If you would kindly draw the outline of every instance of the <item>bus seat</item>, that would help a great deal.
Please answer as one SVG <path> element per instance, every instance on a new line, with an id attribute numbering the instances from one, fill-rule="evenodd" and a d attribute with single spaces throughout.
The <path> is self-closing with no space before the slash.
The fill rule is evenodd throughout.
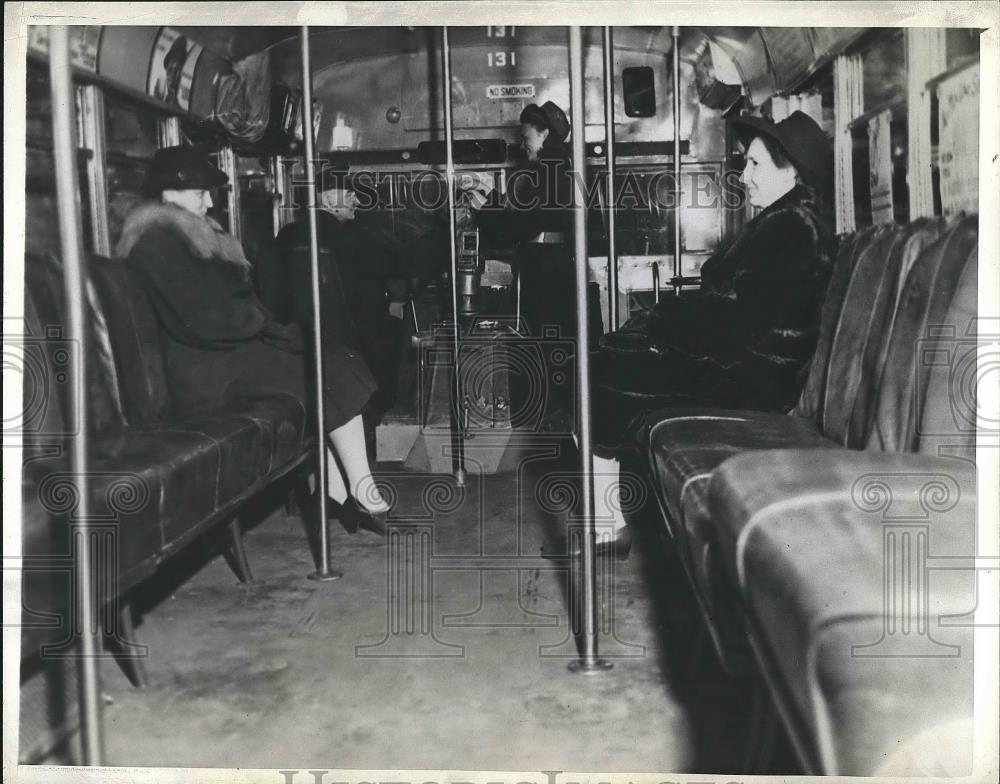
<path id="1" fill-rule="evenodd" d="M 928 340 L 934 340 L 942 350 L 950 351 L 960 338 L 967 341 L 970 322 L 967 317 L 960 323 L 946 322 L 947 318 L 959 318 L 960 311 L 951 309 L 953 303 L 969 302 L 964 311 L 974 313 L 977 307 L 975 274 L 966 277 L 966 287 L 959 293 L 959 285 L 965 269 L 976 264 L 977 257 L 978 217 L 956 220 L 941 241 L 934 244 L 914 262 L 901 293 L 889 350 L 878 382 L 879 396 L 874 425 L 867 447 L 884 451 L 915 451 L 919 443 L 919 421 L 926 402 L 924 395 L 933 360 L 927 354 Z M 949 421 L 953 416 L 946 400 L 939 397 L 930 404 L 945 407 Z M 958 436 L 952 424 L 945 432 L 953 437 Z M 949 357 L 946 364 L 950 366 L 953 358 Z"/>
<path id="2" fill-rule="evenodd" d="M 684 514 L 684 502 L 704 509 L 710 473 L 727 458 L 749 449 L 863 447 L 874 426 L 883 366 L 890 352 L 890 335 L 904 329 L 894 317 L 898 274 L 910 255 L 918 253 L 918 261 L 908 264 L 909 271 L 939 268 L 941 243 L 935 241 L 944 225 L 941 221 L 920 221 L 905 227 L 886 227 L 865 233 L 857 243 L 847 243 L 848 252 L 839 254 L 830 285 L 833 297 L 842 287 L 846 296 L 836 315 L 825 305 L 819 343 L 829 347 L 827 368 L 822 366 L 822 353 L 814 358 L 798 410 L 812 409 L 815 417 L 774 415 L 761 412 L 686 408 L 660 410 L 650 415 L 640 436 L 644 441 L 657 491 L 661 496 L 667 525 L 676 540 L 704 543 L 709 539 L 700 529 L 713 524 L 707 516 Z M 954 225 L 947 241 L 967 248 L 969 241 L 966 230 Z M 897 337 L 894 352 L 903 354 L 900 363 L 914 355 Z M 696 585 L 707 586 L 713 582 L 707 574 L 694 575 Z M 688 561 L 688 566 L 707 562 L 702 551 Z M 954 253 L 946 255 L 952 266 L 960 266 L 964 259 Z M 934 302 L 947 301 L 949 290 L 935 294 Z M 927 296 L 919 295 L 925 306 L 931 305 Z M 875 305 L 890 313 L 874 313 Z M 959 242 L 955 233 L 966 238 Z"/>
<path id="3" fill-rule="evenodd" d="M 46 256 L 27 256 L 25 266 L 25 300 L 31 300 L 30 309 L 38 319 L 37 336 L 32 341 L 41 347 L 41 356 L 48 371 L 40 382 L 50 387 L 45 393 L 61 410 L 60 423 L 72 427 L 73 417 L 70 408 L 76 404 L 78 393 L 69 381 L 67 355 L 79 353 L 79 347 L 69 340 L 64 310 L 64 297 L 61 266 L 57 258 Z M 100 333 L 102 323 L 92 317 L 94 303 L 90 301 L 88 311 L 89 341 L 86 385 L 82 388 L 88 402 L 88 422 L 92 435 L 119 429 L 125 424 L 118 394 L 116 371 L 111 356 L 100 348 L 107 344 L 107 336 Z"/>
<path id="4" fill-rule="evenodd" d="M 815 360 L 798 410 L 813 410 L 813 416 L 780 416 L 755 412 L 689 409 L 657 412 L 658 421 L 646 427 L 648 464 L 669 532 L 682 545 L 678 549 L 715 640 L 735 638 L 734 630 L 712 628 L 722 618 L 731 618 L 717 604 L 745 604 L 747 586 L 734 579 L 734 545 L 753 516 L 714 500 L 721 481 L 750 499 L 773 497 L 776 509 L 822 502 L 823 490 L 813 495 L 801 489 L 806 476 L 834 470 L 827 462 L 840 460 L 838 476 L 859 476 L 859 466 L 870 460 L 891 474 L 896 461 L 907 460 L 892 453 L 969 454 L 974 432 L 956 411 L 954 370 L 975 353 L 975 337 L 969 322 L 976 310 L 976 215 L 949 222 L 934 220 L 866 232 L 839 257 L 830 289 L 844 288 L 845 298 L 835 320 L 825 307 L 819 344 L 829 347 L 826 369 Z M 766 483 L 755 475 L 741 476 L 725 468 L 742 453 L 754 452 L 763 466 L 773 462 L 783 449 L 794 449 L 799 468 L 792 460 L 768 470 Z M 823 552 L 827 533 L 822 515 L 809 523 L 811 548 Z M 811 552 L 802 552 L 805 542 L 790 542 L 783 557 L 810 563 Z M 935 335 L 937 353 L 949 357 L 943 364 L 929 361 L 921 341 Z M 844 286 L 844 264 L 851 264 L 851 280 Z M 801 590 L 786 581 L 773 590 Z M 834 590 L 817 576 L 817 590 Z M 803 565 L 801 579 L 809 579 L 810 570 Z M 767 580 L 760 568 L 755 579 Z M 974 400 L 963 403 L 974 412 Z"/>
<path id="5" fill-rule="evenodd" d="M 919 455 L 835 450 L 781 450 L 745 453 L 725 462 L 713 475 L 708 502 L 723 564 L 746 606 L 752 631 L 788 700 L 818 751 L 823 775 L 872 775 L 897 744 L 943 720 L 972 716 L 972 627 L 946 622 L 975 610 L 975 574 L 971 568 L 924 569 L 915 554 L 969 564 L 975 551 L 975 467 L 963 461 Z M 913 538 L 909 561 L 902 539 L 905 529 Z M 886 579 L 900 579 L 892 594 L 886 594 Z M 896 567 L 916 570 L 893 572 L 892 558 L 906 561 Z M 964 775 L 960 769 L 940 775 Z M 914 583 L 908 592 L 906 573 Z"/>
<path id="6" fill-rule="evenodd" d="M 224 408 L 180 413 L 174 410 L 167 390 L 162 333 L 142 290 L 124 261 L 91 257 L 88 264 L 94 294 L 87 313 L 93 347 L 102 358 L 88 363 L 88 382 L 84 390 L 90 413 L 89 498 L 93 527 L 106 534 L 111 555 L 107 579 L 100 580 L 105 602 L 137 585 L 166 560 L 207 529 L 233 516 L 244 501 L 304 460 L 312 443 L 306 433 L 306 405 L 291 396 L 279 395 L 243 400 Z M 25 568 L 22 580 L 25 607 L 22 655 L 37 654 L 40 645 L 67 636 L 66 609 L 71 592 L 65 568 L 57 567 L 72 555 L 72 521 L 76 513 L 75 491 L 69 470 L 70 414 L 76 399 L 71 383 L 57 381 L 65 376 L 66 330 L 60 264 L 43 257 L 27 258 L 25 280 L 26 346 L 31 350 L 33 374 L 25 373 L 25 399 L 38 401 L 24 458 L 23 507 L 23 550 L 27 563 L 42 564 L 38 569 Z M 44 613 L 56 624 L 36 622 Z"/>
<path id="7" fill-rule="evenodd" d="M 89 272 L 100 297 L 101 305 L 106 315 L 112 346 L 119 371 L 118 375 L 125 418 L 131 427 L 143 426 L 159 420 L 171 412 L 172 406 L 167 381 L 161 332 L 153 308 L 139 282 L 123 260 L 92 256 L 89 260 Z"/>

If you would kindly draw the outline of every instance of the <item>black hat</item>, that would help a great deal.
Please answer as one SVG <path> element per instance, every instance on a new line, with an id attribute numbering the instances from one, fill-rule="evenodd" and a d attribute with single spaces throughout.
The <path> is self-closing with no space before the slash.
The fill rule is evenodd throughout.
<path id="1" fill-rule="evenodd" d="M 805 178 L 815 181 L 826 182 L 832 179 L 833 171 L 832 150 L 830 141 L 816 122 L 804 112 L 796 111 L 777 124 L 766 119 L 749 116 L 741 116 L 734 120 L 738 131 L 746 142 L 756 136 L 766 136 L 778 143 L 787 156 Z"/>
<path id="2" fill-rule="evenodd" d="M 525 107 L 520 116 L 520 123 L 530 123 L 549 130 L 559 142 L 565 142 L 570 132 L 570 125 L 565 114 L 561 108 L 551 101 L 547 101 L 541 107 L 533 103 Z"/>
<path id="3" fill-rule="evenodd" d="M 198 148 L 186 145 L 179 145 L 160 149 L 155 152 L 145 179 L 144 190 L 151 195 L 158 194 L 165 190 L 207 190 L 227 184 L 229 180 L 226 174 L 213 165 L 205 153 Z"/>

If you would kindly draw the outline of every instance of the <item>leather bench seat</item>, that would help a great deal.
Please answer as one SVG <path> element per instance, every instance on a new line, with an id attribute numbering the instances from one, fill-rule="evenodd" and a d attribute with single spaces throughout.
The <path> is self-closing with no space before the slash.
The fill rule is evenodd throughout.
<path id="1" fill-rule="evenodd" d="M 827 450 L 747 452 L 724 463 L 711 478 L 708 502 L 723 564 L 742 599 L 764 653 L 801 717 L 818 738 L 825 773 L 874 773 L 901 739 L 971 717 L 972 679 L 971 630 L 967 616 L 977 605 L 971 555 L 975 553 L 975 466 L 959 459 Z M 917 683 L 922 693 L 917 701 L 911 693 Z"/>
<path id="2" fill-rule="evenodd" d="M 84 389 L 90 414 L 89 469 L 91 519 L 97 528 L 106 525 L 114 544 L 108 553 L 110 576 L 101 586 L 105 601 L 125 593 L 150 574 L 164 561 L 210 527 L 233 516 L 242 502 L 302 461 L 314 439 L 307 437 L 305 404 L 288 395 L 247 398 L 222 408 L 186 412 L 175 409 L 169 393 L 159 326 L 142 289 L 124 262 L 92 257 L 89 264 L 89 373 Z M 37 400 L 41 413 L 37 430 L 26 441 L 22 489 L 25 619 L 28 628 L 22 638 L 22 655 L 37 653 L 39 645 L 65 636 L 66 608 L 71 586 L 63 565 L 71 555 L 70 530 L 77 506 L 68 459 L 73 390 L 46 381 L 62 370 L 55 363 L 65 345 L 59 260 L 32 256 L 26 260 L 25 327 L 34 364 L 49 371 L 25 376 L 25 400 Z"/>
<path id="3" fill-rule="evenodd" d="M 883 535 L 890 521 L 851 492 L 868 475 L 884 477 L 895 511 L 909 523 L 927 522 L 933 556 L 969 558 L 976 550 L 971 534 L 975 519 L 975 393 L 970 384 L 977 342 L 977 215 L 923 220 L 904 226 L 884 226 L 842 239 L 821 315 L 817 348 L 798 404 L 789 416 L 738 411 L 669 409 L 652 414 L 638 432 L 663 517 L 724 665 L 738 660 L 742 650 L 726 651 L 727 643 L 749 639 L 808 772 L 869 775 L 894 764 L 908 771 L 941 763 L 953 771 L 970 760 L 967 753 L 914 764 L 913 739 L 943 733 L 967 748 L 967 737 L 955 729 L 971 717 L 971 646 L 967 629 L 933 630 L 951 653 L 922 669 L 919 658 L 851 655 L 852 647 L 878 640 L 885 620 Z M 935 578 L 926 615 L 899 618 L 904 625 L 971 612 L 972 572 Z M 926 511 L 911 483 L 940 475 L 957 503 L 946 514 Z M 940 681 L 914 692 L 911 684 L 938 677 Z M 911 762 L 896 753 L 905 745 Z"/>
<path id="4" fill-rule="evenodd" d="M 712 518 L 707 514 L 707 492 L 712 472 L 727 459 L 748 449 L 813 448 L 835 447 L 836 443 L 822 435 L 812 420 L 767 412 L 693 408 L 674 410 L 653 426 L 650 435 L 650 457 L 654 479 L 666 507 L 667 518 L 678 523 L 669 528 L 678 545 L 678 553 L 685 559 L 705 605 L 704 610 L 713 612 L 714 599 L 711 576 L 709 572 Z"/>

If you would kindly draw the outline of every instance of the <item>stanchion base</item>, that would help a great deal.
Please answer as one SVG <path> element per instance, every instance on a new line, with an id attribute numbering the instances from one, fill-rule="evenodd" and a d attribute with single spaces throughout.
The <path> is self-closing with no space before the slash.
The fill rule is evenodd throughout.
<path id="1" fill-rule="evenodd" d="M 454 475 L 455 480 L 457 486 L 462 487 L 466 486 L 467 478 L 467 473 L 465 469 L 460 468 L 455 470 Z"/>
<path id="2" fill-rule="evenodd" d="M 323 582 L 331 582 L 340 579 L 343 575 L 343 573 L 335 570 L 331 570 L 324 572 L 318 570 L 307 575 L 308 580 Z"/>
<path id="3" fill-rule="evenodd" d="M 572 660 L 567 666 L 570 672 L 578 674 L 591 675 L 606 672 L 613 668 L 613 663 L 603 659 L 581 659 Z"/>

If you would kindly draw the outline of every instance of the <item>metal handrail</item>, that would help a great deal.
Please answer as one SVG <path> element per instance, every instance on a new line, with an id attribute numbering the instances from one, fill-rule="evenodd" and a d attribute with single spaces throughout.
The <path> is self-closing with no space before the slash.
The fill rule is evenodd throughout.
<path id="1" fill-rule="evenodd" d="M 316 393 L 315 417 L 317 432 L 317 461 L 316 496 L 320 535 L 320 564 L 318 570 L 309 575 L 310 579 L 321 581 L 332 581 L 340 578 L 343 574 L 330 568 L 328 547 L 329 539 L 329 524 L 327 514 L 327 479 L 330 472 L 324 406 L 325 391 L 324 378 L 324 359 L 322 351 L 322 318 L 316 202 L 316 184 L 313 131 L 312 92 L 308 25 L 303 25 L 300 30 L 301 50 L 301 66 L 303 97 L 302 104 L 305 169 L 306 173 L 313 328 L 313 344 Z"/>
<path id="2" fill-rule="evenodd" d="M 579 445 L 581 461 L 582 567 L 582 649 L 580 658 L 570 663 L 570 669 L 577 672 L 590 673 L 608 669 L 610 664 L 598 658 L 596 583 L 596 548 L 595 536 L 591 406 L 590 353 L 587 304 L 588 270 L 586 198 L 582 177 L 574 177 L 574 266 L 575 274 L 578 407 L 579 419 Z M 572 140 L 572 161 L 574 173 L 586 171 L 584 92 L 584 77 L 581 27 L 572 25 L 569 29 L 570 97 Z"/>
<path id="3" fill-rule="evenodd" d="M 682 197 L 681 174 L 681 163 L 680 116 L 681 112 L 680 59 L 679 55 L 680 47 L 680 26 L 672 26 L 671 31 L 672 40 L 673 108 L 673 133 L 674 137 L 673 160 L 673 167 L 675 194 L 673 215 L 674 227 L 673 259 L 674 263 L 674 280 L 682 278 L 681 237 L 681 203 Z M 675 285 L 674 290 L 675 295 L 680 294 L 680 288 Z"/>
<path id="4" fill-rule="evenodd" d="M 619 324 L 618 291 L 618 273 L 616 243 L 615 186 L 614 91 L 613 48 L 612 28 L 606 25 L 603 29 L 603 74 L 605 85 L 604 95 L 605 111 L 605 130 L 607 189 L 608 279 L 608 296 L 609 332 L 617 331 Z"/>
<path id="5" fill-rule="evenodd" d="M 455 171 L 453 152 L 453 130 L 450 47 L 447 26 L 442 26 L 443 77 L 444 83 L 443 94 L 446 152 L 446 178 L 448 193 L 450 266 L 451 275 L 453 330 L 453 382 L 452 389 L 454 397 L 452 409 L 455 423 L 454 456 L 454 475 L 458 486 L 464 486 L 466 479 L 466 473 L 464 455 L 464 425 L 461 409 L 463 399 L 461 387 L 460 360 L 460 339 L 457 255 L 455 246 L 456 226 L 454 203 Z"/>
<path id="6" fill-rule="evenodd" d="M 88 351 L 85 308 L 86 296 L 85 287 L 86 273 L 82 239 L 76 158 L 75 128 L 75 98 L 70 65 L 68 27 L 54 25 L 50 30 L 49 64 L 52 100 L 52 118 L 58 216 L 64 288 L 68 320 L 66 337 L 78 347 L 78 353 L 70 353 L 70 377 L 79 389 L 85 388 Z M 85 765 L 101 765 L 104 751 L 103 714 L 100 689 L 99 655 L 101 647 L 96 612 L 95 582 L 92 567 L 90 531 L 89 458 L 89 413 L 86 395 L 78 395 L 75 410 L 74 435 L 71 440 L 70 464 L 77 491 L 77 504 L 74 538 L 74 574 L 80 626 L 80 657 L 78 661 L 80 682 L 82 754 Z"/>

